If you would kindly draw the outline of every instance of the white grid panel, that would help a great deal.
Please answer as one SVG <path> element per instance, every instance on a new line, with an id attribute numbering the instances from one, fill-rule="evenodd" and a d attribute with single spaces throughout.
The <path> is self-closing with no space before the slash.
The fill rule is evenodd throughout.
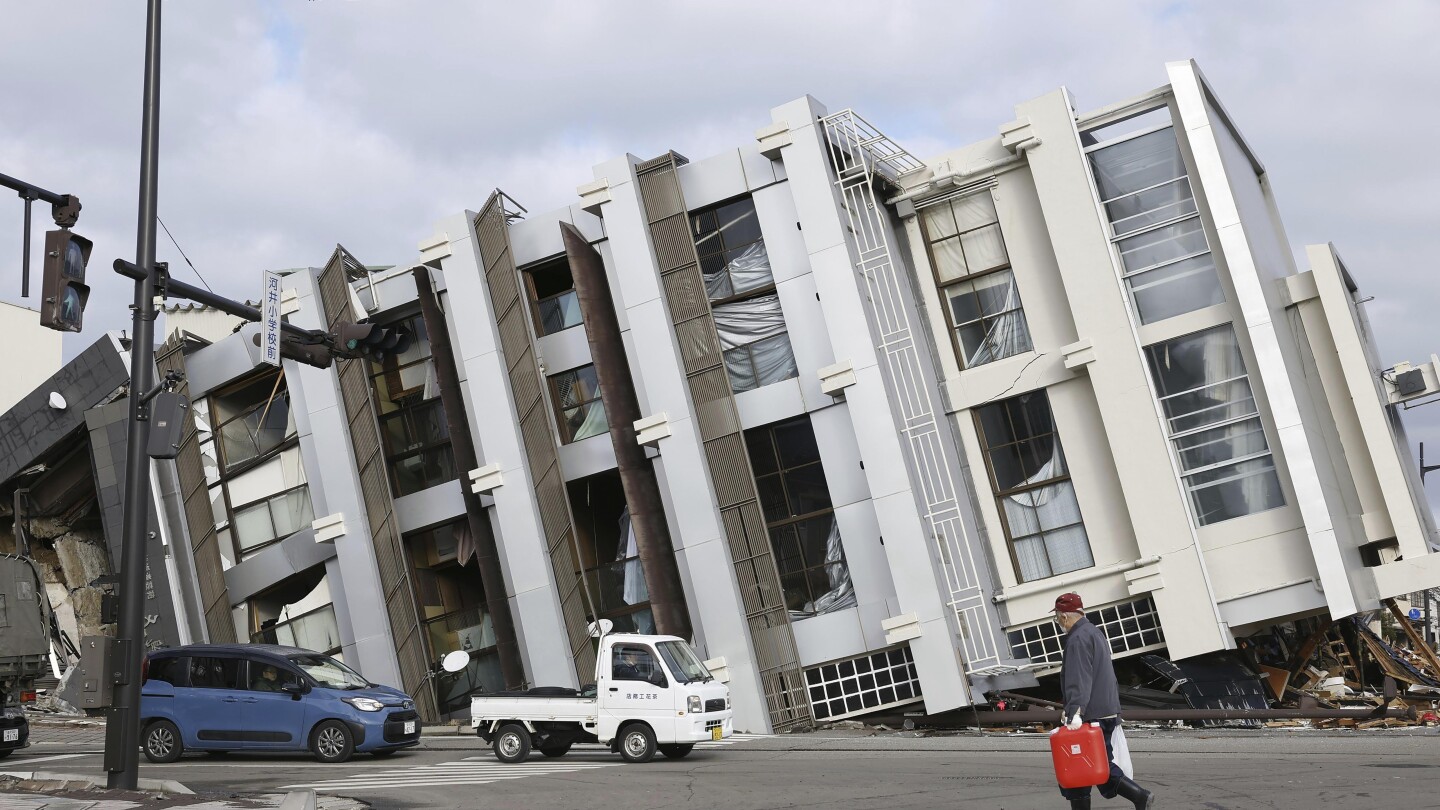
<path id="1" fill-rule="evenodd" d="M 1112 654 L 1116 656 L 1155 649 L 1164 645 L 1165 641 L 1159 617 L 1152 599 L 1146 596 L 1139 599 L 1087 610 L 1086 616 L 1110 641 Z M 1008 639 L 1015 658 L 1028 658 L 1034 664 L 1049 668 L 1058 667 L 1062 660 L 1062 645 L 1060 631 L 1052 620 L 1045 621 L 1009 631 Z"/>
<path id="2" fill-rule="evenodd" d="M 893 649 L 867 654 L 821 665 L 805 670 L 806 687 L 815 721 L 831 721 L 916 702 L 922 699 L 919 681 L 908 645 Z"/>
<path id="3" fill-rule="evenodd" d="M 905 307 L 896 266 L 872 182 L 876 174 L 890 182 L 925 166 L 848 109 L 822 119 L 831 159 L 852 233 L 859 273 L 865 278 L 868 305 L 878 330 L 877 343 L 892 385 L 892 401 L 899 411 L 905 451 L 916 472 L 928 521 L 961 639 L 964 669 L 970 677 L 1011 669 L 1002 664 L 1002 643 L 996 631 L 997 621 L 983 591 L 971 543 L 964 528 L 951 463 L 930 396 L 914 333 Z"/>

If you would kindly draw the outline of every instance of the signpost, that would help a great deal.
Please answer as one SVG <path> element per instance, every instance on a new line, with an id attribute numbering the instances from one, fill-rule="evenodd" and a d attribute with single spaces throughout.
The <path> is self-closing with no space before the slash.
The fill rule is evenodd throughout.
<path id="1" fill-rule="evenodd" d="M 279 274 L 271 271 L 264 271 L 261 298 L 262 330 L 260 337 L 261 361 L 276 367 L 280 367 L 281 353 L 280 347 L 281 335 L 281 287 Z"/>

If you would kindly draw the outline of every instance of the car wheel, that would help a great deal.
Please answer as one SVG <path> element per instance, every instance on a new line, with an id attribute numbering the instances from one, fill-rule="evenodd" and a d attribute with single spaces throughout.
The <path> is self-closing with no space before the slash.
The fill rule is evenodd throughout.
<path id="1" fill-rule="evenodd" d="M 353 735 L 346 724 L 337 720 L 326 720 L 316 726 L 311 735 L 310 749 L 318 761 L 326 763 L 338 763 L 348 761 L 354 752 Z"/>
<path id="2" fill-rule="evenodd" d="M 682 759 L 691 753 L 694 747 L 694 744 L 670 744 L 658 746 L 661 754 L 670 759 Z"/>
<path id="3" fill-rule="evenodd" d="M 521 724 L 509 724 L 500 728 L 496 735 L 492 746 L 495 756 L 504 763 L 516 763 L 524 761 L 529 755 L 531 748 L 531 742 L 529 733 Z"/>
<path id="4" fill-rule="evenodd" d="M 389 749 L 387 750 L 378 750 L 371 752 L 374 757 L 379 758 L 383 758 L 391 756 L 397 753 L 398 749 Z"/>
<path id="5" fill-rule="evenodd" d="M 553 744 L 542 746 L 539 749 L 544 756 L 552 758 L 556 758 L 564 756 L 571 748 L 572 743 L 568 742 L 561 744 Z"/>
<path id="6" fill-rule="evenodd" d="M 656 753 L 656 741 L 654 733 L 649 726 L 642 723 L 634 723 L 624 728 L 620 734 L 619 750 L 624 760 L 631 763 L 644 763 L 650 761 Z"/>
<path id="7" fill-rule="evenodd" d="M 183 751 L 180 732 L 177 726 L 169 720 L 157 720 L 146 728 L 143 739 L 143 749 L 148 762 L 160 764 L 173 762 L 179 759 Z"/>

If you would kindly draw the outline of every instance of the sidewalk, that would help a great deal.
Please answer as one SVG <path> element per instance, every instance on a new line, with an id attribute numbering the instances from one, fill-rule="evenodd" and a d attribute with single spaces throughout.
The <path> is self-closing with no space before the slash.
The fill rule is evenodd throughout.
<path id="1" fill-rule="evenodd" d="M 284 810 L 364 810 L 369 804 L 346 798 L 316 795 L 310 791 L 287 793 L 260 793 L 244 796 L 233 794 L 193 794 L 177 783 L 167 783 L 169 791 L 151 790 L 111 790 L 96 786 L 90 777 L 36 771 L 30 779 L 0 773 L 0 810 L 129 810 L 142 807 L 152 810 L 170 810 L 175 807 L 190 810 L 257 810 L 265 808 L 280 808 Z M 141 779 L 142 788 L 148 780 Z"/>

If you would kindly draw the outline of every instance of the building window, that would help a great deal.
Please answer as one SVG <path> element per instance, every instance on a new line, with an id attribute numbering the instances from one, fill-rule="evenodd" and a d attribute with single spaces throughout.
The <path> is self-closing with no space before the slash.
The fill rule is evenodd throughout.
<path id="1" fill-rule="evenodd" d="M 393 494 L 398 497 L 414 493 L 456 478 L 446 415 L 439 394 L 426 326 L 422 316 L 416 315 L 400 323 L 413 337 L 404 354 L 384 357 L 381 362 L 370 362 L 370 369 Z"/>
<path id="2" fill-rule="evenodd" d="M 283 371 L 265 371 L 192 403 L 199 445 L 224 567 L 228 568 L 268 546 L 310 526 L 314 515 Z"/>
<path id="3" fill-rule="evenodd" d="M 1152 650 L 1164 646 L 1165 640 L 1157 611 L 1151 598 L 1147 596 L 1136 600 L 1088 610 L 1086 618 L 1106 635 L 1114 655 Z M 1048 619 L 1039 623 L 1009 631 L 1007 635 L 1013 657 L 1027 659 L 1033 663 L 1059 667 L 1063 657 L 1062 634 L 1053 620 Z"/>
<path id="4" fill-rule="evenodd" d="M 324 565 L 319 565 L 288 578 L 248 599 L 248 611 L 251 624 L 250 642 L 291 646 L 339 657 L 342 644 Z"/>
<path id="5" fill-rule="evenodd" d="M 1227 325 L 1146 347 L 1147 356 L 1197 524 L 1202 526 L 1283 506 L 1284 497 L 1233 326 Z"/>
<path id="6" fill-rule="evenodd" d="M 1127 128 L 1123 136 L 1087 147 L 1094 180 L 1111 228 L 1112 239 L 1120 257 L 1124 277 L 1141 323 L 1150 323 L 1220 303 L 1225 299 L 1203 229 L 1186 167 L 1168 114 L 1156 119 L 1157 109 L 1146 113 L 1152 126 L 1139 129 Z"/>
<path id="7" fill-rule="evenodd" d="M 610 471 L 568 483 L 568 491 L 574 523 L 575 537 L 578 554 L 575 575 L 583 578 L 585 590 L 595 619 L 610 619 L 616 632 L 654 634 L 655 627 L 643 565 L 638 555 L 638 542 L 618 472 Z"/>
<path id="8" fill-rule="evenodd" d="M 825 664 L 805 670 L 806 685 L 814 719 L 832 721 L 899 705 L 917 702 L 922 699 L 920 684 L 909 646 L 904 646 Z"/>
<path id="9" fill-rule="evenodd" d="M 1094 566 L 1093 557 L 1046 392 L 1042 390 L 1017 396 L 976 409 L 975 414 L 984 454 L 1019 580 L 1026 582 Z"/>
<path id="10" fill-rule="evenodd" d="M 817 444 L 808 416 L 804 416 L 745 432 L 748 452 L 789 614 L 793 621 L 856 606 L 856 599 Z"/>
<path id="11" fill-rule="evenodd" d="M 552 334 L 583 324 L 581 313 L 568 261 L 561 259 L 524 272 L 537 330 L 540 336 Z"/>
<path id="12" fill-rule="evenodd" d="M 738 393 L 799 376 L 788 336 L 786 326 L 753 202 L 748 197 L 691 215 L 692 231 L 732 391 Z"/>
<path id="13" fill-rule="evenodd" d="M 950 325 L 962 367 L 969 368 L 1030 351 L 1033 346 L 991 195 L 987 191 L 921 208 L 921 221 L 940 292 L 945 301 Z"/>
<path id="14" fill-rule="evenodd" d="M 548 377 L 557 414 L 562 443 L 569 443 L 600 435 L 608 432 L 608 423 L 594 364 Z"/>
<path id="15" fill-rule="evenodd" d="M 476 689 L 495 691 L 505 686 L 496 646 L 494 631 L 478 569 L 458 562 L 462 547 L 470 544 L 468 521 L 461 520 L 407 536 L 405 540 L 429 659 L 436 664 L 449 652 L 464 651 L 471 657 L 466 668 L 456 673 L 440 673 L 435 680 L 441 711 L 447 713 L 469 708 L 469 694 Z"/>

